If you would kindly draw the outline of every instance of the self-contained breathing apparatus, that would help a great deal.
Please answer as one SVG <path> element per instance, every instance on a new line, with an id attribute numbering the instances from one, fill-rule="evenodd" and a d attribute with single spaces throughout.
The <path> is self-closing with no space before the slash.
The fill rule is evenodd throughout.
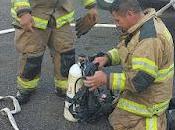
<path id="1" fill-rule="evenodd" d="M 80 122 L 84 121 L 87 122 L 91 122 L 95 121 L 101 117 L 107 116 L 112 112 L 113 108 L 113 107 L 112 103 L 114 98 L 113 97 L 110 91 L 111 90 L 102 91 L 98 89 L 94 91 L 89 91 L 89 87 L 84 85 L 82 80 L 86 78 L 86 76 L 92 76 L 98 69 L 98 64 L 95 64 L 91 61 L 93 61 L 95 57 L 103 56 L 104 54 L 105 53 L 100 53 L 92 57 L 80 56 L 80 58 L 79 62 L 75 64 L 71 67 L 69 71 L 68 82 L 67 99 L 66 97 L 64 112 L 64 117 L 68 120 L 74 122 Z"/>

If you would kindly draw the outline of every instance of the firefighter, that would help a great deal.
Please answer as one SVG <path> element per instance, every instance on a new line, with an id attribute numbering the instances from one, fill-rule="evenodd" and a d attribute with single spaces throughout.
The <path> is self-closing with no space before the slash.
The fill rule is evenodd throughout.
<path id="1" fill-rule="evenodd" d="M 54 70 L 54 79 L 56 91 L 59 97 L 64 97 L 67 85 L 67 79 L 68 71 L 70 67 L 75 61 L 75 50 L 73 45 L 74 41 L 74 35 L 72 30 L 70 26 L 70 22 L 74 21 L 74 9 L 72 0 L 12 0 L 11 3 L 12 8 L 11 9 L 13 20 L 13 24 L 15 28 L 15 42 L 16 48 L 20 55 L 19 72 L 17 79 L 17 85 L 18 91 L 16 97 L 21 105 L 28 102 L 32 93 L 35 91 L 40 79 L 41 67 L 42 62 L 44 53 L 47 46 L 50 50 L 51 56 L 53 58 Z M 84 30 L 90 29 L 97 21 L 97 15 L 96 4 L 95 0 L 83 0 L 82 3 L 84 3 L 85 8 L 88 9 L 87 15 L 77 22 L 82 25 L 78 27 L 79 33 L 76 35 L 79 37 L 84 34 Z M 84 21 L 89 20 L 89 23 Z"/>
<path id="2" fill-rule="evenodd" d="M 121 29 L 123 33 L 119 43 L 116 48 L 108 51 L 105 56 L 101 57 L 95 58 L 94 63 L 99 63 L 99 67 L 102 67 L 106 65 L 116 65 L 121 64 L 123 68 L 123 72 L 115 72 L 107 74 L 102 71 L 97 71 L 94 76 L 86 77 L 86 80 L 84 82 L 86 86 L 90 86 L 90 90 L 94 90 L 102 85 L 106 85 L 114 94 L 120 91 L 120 96 L 116 104 L 116 107 L 109 117 L 109 121 L 114 130 L 166 130 L 166 117 L 165 110 L 168 108 L 169 102 L 172 96 L 173 78 L 174 71 L 173 52 L 174 50 L 172 37 L 168 30 L 160 18 L 156 17 L 154 9 L 148 9 L 143 11 L 140 7 L 137 0 L 115 0 L 109 7 L 116 25 Z"/>

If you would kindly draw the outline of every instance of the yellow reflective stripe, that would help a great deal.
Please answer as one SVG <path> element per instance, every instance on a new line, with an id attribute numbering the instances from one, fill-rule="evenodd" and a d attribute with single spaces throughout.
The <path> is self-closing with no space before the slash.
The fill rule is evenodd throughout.
<path id="1" fill-rule="evenodd" d="M 72 22 L 74 19 L 74 11 L 71 12 L 56 19 L 57 27 L 58 28 L 62 27 L 64 24 Z"/>
<path id="2" fill-rule="evenodd" d="M 165 37 L 169 42 L 170 40 L 171 42 L 172 38 L 171 34 L 167 28 L 165 28 L 163 33 Z"/>
<path id="3" fill-rule="evenodd" d="M 23 1 L 19 2 L 15 2 L 14 5 L 14 9 L 17 10 L 20 8 L 27 8 L 25 7 L 30 8 L 30 3 L 26 1 L 21 2 Z"/>
<path id="4" fill-rule="evenodd" d="M 55 80 L 55 86 L 56 88 L 67 89 L 68 83 L 68 81 L 66 80 L 58 80 L 55 78 L 54 82 Z"/>
<path id="5" fill-rule="evenodd" d="M 146 130 L 157 130 L 157 116 L 154 116 L 150 118 L 146 118 Z"/>
<path id="6" fill-rule="evenodd" d="M 46 29 L 47 28 L 48 20 L 46 20 L 36 17 L 33 16 L 34 24 L 33 26 L 37 28 L 44 29 Z M 19 23 L 20 20 L 17 16 L 16 12 L 12 7 L 11 12 L 11 14 L 13 18 L 15 18 Z"/>
<path id="7" fill-rule="evenodd" d="M 69 22 L 73 21 L 74 17 L 74 11 L 66 15 L 62 16 L 57 19 L 57 28 L 59 28 L 63 26 L 65 24 Z M 38 17 L 33 16 L 34 23 L 34 27 L 42 29 L 46 29 L 48 24 L 48 20 L 42 19 Z M 15 16 L 16 14 L 16 12 L 12 9 L 13 16 Z M 16 17 L 17 21 L 19 21 L 19 17 L 18 19 L 17 16 Z"/>
<path id="8" fill-rule="evenodd" d="M 124 110 L 138 115 L 146 117 L 151 117 L 156 114 L 158 114 L 164 111 L 168 108 L 169 104 L 169 100 L 156 104 L 150 107 L 144 106 L 146 105 L 139 104 L 135 102 L 122 98 L 120 99 L 119 100 L 119 101 L 117 105 L 117 107 Z"/>
<path id="9" fill-rule="evenodd" d="M 148 112 L 146 106 L 141 104 L 136 103 L 122 98 L 120 99 L 119 100 L 119 101 L 117 105 L 118 108 L 128 111 L 132 113 L 136 113 L 134 114 L 141 115 L 147 117 L 147 116 L 150 117 L 152 116 L 152 114 Z"/>
<path id="10" fill-rule="evenodd" d="M 113 92 L 117 90 L 122 91 L 126 88 L 125 87 L 126 77 L 124 73 L 116 73 L 112 74 L 112 90 Z"/>
<path id="11" fill-rule="evenodd" d="M 148 109 L 150 112 L 151 110 L 153 114 L 157 114 L 160 113 L 164 111 L 168 108 L 170 100 L 168 100 L 154 105 L 152 107 L 148 107 Z"/>
<path id="12" fill-rule="evenodd" d="M 146 58 L 138 58 L 134 57 L 133 59 L 132 57 L 132 69 L 137 70 L 141 70 L 145 72 L 146 72 L 154 77 L 157 77 L 158 66 L 156 66 L 155 62 Z"/>
<path id="13" fill-rule="evenodd" d="M 14 8 L 11 8 L 11 12 L 12 18 L 17 19 L 15 20 L 19 21 L 19 17 L 18 19 L 15 9 L 14 11 Z"/>
<path id="14" fill-rule="evenodd" d="M 25 81 L 18 76 L 17 79 L 17 83 L 23 88 L 28 89 L 32 89 L 36 88 L 40 79 L 38 78 L 35 79 L 30 81 Z"/>
<path id="15" fill-rule="evenodd" d="M 171 77 L 173 77 L 174 73 L 174 64 L 171 65 L 171 66 L 166 69 L 159 70 L 158 73 L 157 77 L 155 81 L 156 82 L 162 81 Z"/>
<path id="16" fill-rule="evenodd" d="M 120 63 L 120 57 L 117 49 L 113 48 L 115 49 L 113 49 L 107 52 L 110 54 L 112 62 L 112 65 L 115 65 Z"/>
<path id="17" fill-rule="evenodd" d="M 34 23 L 34 27 L 42 29 L 46 29 L 47 28 L 48 20 L 46 20 L 36 17 L 33 16 Z"/>
<path id="18" fill-rule="evenodd" d="M 84 0 L 84 6 L 86 6 L 84 7 L 89 6 L 96 3 L 96 0 Z"/>

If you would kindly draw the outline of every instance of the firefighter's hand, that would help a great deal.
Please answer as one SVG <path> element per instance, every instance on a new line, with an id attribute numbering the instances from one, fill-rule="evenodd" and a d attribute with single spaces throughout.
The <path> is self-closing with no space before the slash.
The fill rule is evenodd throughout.
<path id="1" fill-rule="evenodd" d="M 97 23 L 98 19 L 98 15 L 97 10 L 96 8 L 91 8 L 93 9 L 90 9 L 86 15 L 82 18 L 77 19 L 76 22 L 76 26 L 75 28 L 77 37 L 79 38 L 83 35 L 85 34 Z"/>
<path id="2" fill-rule="evenodd" d="M 20 24 L 23 29 L 28 32 L 33 32 L 34 31 L 32 27 L 33 25 L 33 19 L 31 15 L 32 14 L 27 13 L 25 14 L 23 14 L 20 18 Z"/>
<path id="3" fill-rule="evenodd" d="M 102 71 L 96 71 L 94 75 L 95 76 L 86 77 L 86 81 L 85 79 L 84 82 L 85 86 L 91 87 L 90 88 L 91 91 L 97 89 L 97 88 L 103 86 L 101 85 L 106 85 L 107 83 L 107 74 L 106 74 Z"/>
<path id="4" fill-rule="evenodd" d="M 93 62 L 94 63 L 99 63 L 99 68 L 104 67 L 108 62 L 108 58 L 105 56 L 101 57 L 96 57 Z"/>

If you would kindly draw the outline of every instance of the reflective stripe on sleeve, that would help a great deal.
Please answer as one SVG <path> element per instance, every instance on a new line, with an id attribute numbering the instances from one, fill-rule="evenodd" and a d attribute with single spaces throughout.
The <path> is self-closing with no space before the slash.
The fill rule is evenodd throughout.
<path id="1" fill-rule="evenodd" d="M 109 58 L 110 56 L 112 63 L 111 61 L 112 65 L 116 65 L 120 63 L 120 57 L 117 49 L 113 48 L 115 49 L 113 49 L 109 51 L 108 52 L 109 56 L 110 54 Z"/>
<path id="2" fill-rule="evenodd" d="M 34 27 L 42 29 L 46 29 L 48 24 L 48 20 L 46 20 L 36 17 L 33 16 L 34 23 Z"/>
<path id="3" fill-rule="evenodd" d="M 169 78 L 173 77 L 174 73 L 174 64 L 172 64 L 172 65 L 165 69 L 162 69 L 158 71 L 157 77 L 155 81 L 156 82 L 160 82 Z"/>
<path id="4" fill-rule="evenodd" d="M 167 28 L 164 28 L 164 32 L 163 33 L 165 37 L 168 41 L 172 41 L 173 38 L 172 38 L 171 34 Z"/>
<path id="5" fill-rule="evenodd" d="M 125 88 L 126 77 L 124 73 L 114 73 L 112 74 L 111 75 L 111 81 L 112 79 L 111 84 L 112 84 L 111 87 L 113 92 L 116 91 L 123 91 Z"/>
<path id="6" fill-rule="evenodd" d="M 71 12 L 56 19 L 57 27 L 58 28 L 62 27 L 64 24 L 72 22 L 74 19 L 74 11 Z"/>
<path id="7" fill-rule="evenodd" d="M 137 70 L 143 71 L 147 73 L 156 78 L 157 76 L 158 66 L 156 66 L 155 62 L 149 59 L 145 58 L 139 58 L 133 57 L 132 60 L 132 69 Z"/>
<path id="8" fill-rule="evenodd" d="M 86 6 L 84 7 L 89 6 L 96 3 L 96 0 L 84 0 L 84 6 Z"/>
<path id="9" fill-rule="evenodd" d="M 14 8 L 16 12 L 18 9 L 25 8 L 30 8 L 30 3 L 26 0 L 22 0 L 24 1 L 20 1 L 14 2 Z"/>
<path id="10" fill-rule="evenodd" d="M 17 14 L 15 10 L 13 9 L 15 8 L 11 8 L 11 12 L 12 18 L 17 19 L 15 20 L 19 21 L 19 17 L 18 19 Z"/>

